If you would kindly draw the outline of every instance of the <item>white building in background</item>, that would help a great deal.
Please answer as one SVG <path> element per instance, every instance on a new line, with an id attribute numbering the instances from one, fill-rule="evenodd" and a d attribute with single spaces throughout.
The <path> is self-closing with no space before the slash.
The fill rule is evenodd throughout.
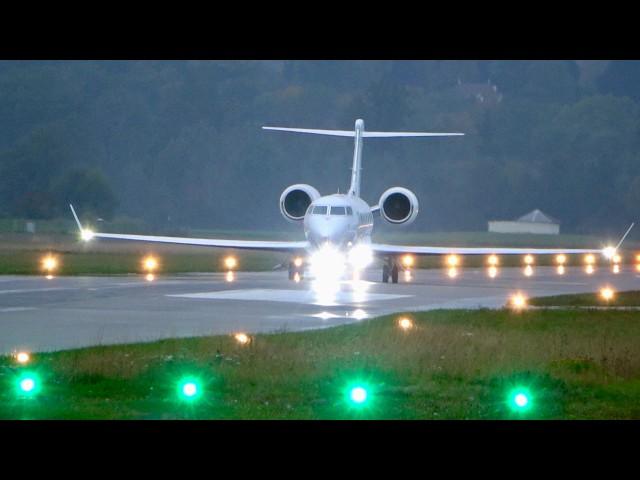
<path id="1" fill-rule="evenodd" d="M 546 234 L 555 235 L 559 234 L 560 225 L 558 221 L 537 209 L 513 221 L 499 221 L 497 220 L 488 222 L 488 231 L 498 233 L 517 233 Z"/>

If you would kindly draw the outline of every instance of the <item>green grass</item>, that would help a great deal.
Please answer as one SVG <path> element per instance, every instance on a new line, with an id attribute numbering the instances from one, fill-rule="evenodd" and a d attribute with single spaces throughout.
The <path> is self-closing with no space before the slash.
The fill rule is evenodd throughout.
<path id="1" fill-rule="evenodd" d="M 189 418 L 234 419 L 619 419 L 640 418 L 640 323 L 636 312 L 558 310 L 514 312 L 504 310 L 422 312 L 411 315 L 415 328 L 405 333 L 397 327 L 398 314 L 346 326 L 311 332 L 256 335 L 249 346 L 241 346 L 230 336 L 221 336 L 167 340 L 150 343 L 90 348 L 35 355 L 31 368 L 39 373 L 44 385 L 35 398 L 17 398 L 13 385 L 19 370 L 7 356 L 0 359 L 0 418 L 183 419 Z M 202 397 L 196 402 L 182 402 L 177 394 L 178 381 L 189 374 L 201 380 Z M 532 408 L 525 413 L 515 413 L 509 408 L 507 394 L 515 387 L 527 387 L 532 394 Z M 353 408 L 346 399 L 348 387 L 358 381 L 368 386 L 370 402 L 360 408 Z"/>
<path id="2" fill-rule="evenodd" d="M 572 307 L 588 307 L 595 306 L 599 307 L 603 306 L 632 307 L 640 306 L 640 291 L 626 291 L 624 292 L 616 292 L 613 299 L 609 301 L 602 299 L 599 293 L 591 293 L 563 295 L 535 298 L 529 300 L 529 304 L 535 306 L 549 306 Z"/>

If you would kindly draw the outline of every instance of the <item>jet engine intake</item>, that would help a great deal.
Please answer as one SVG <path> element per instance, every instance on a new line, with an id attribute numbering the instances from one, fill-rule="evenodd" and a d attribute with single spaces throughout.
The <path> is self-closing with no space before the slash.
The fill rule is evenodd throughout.
<path id="1" fill-rule="evenodd" d="M 414 193 L 407 189 L 402 187 L 394 187 L 385 191 L 381 196 L 379 200 L 379 207 L 381 216 L 388 222 L 394 224 L 409 224 L 413 222 L 417 216 L 419 209 L 419 203 L 417 198 Z"/>
<path id="2" fill-rule="evenodd" d="M 304 216 L 309 206 L 312 202 L 320 197 L 320 193 L 312 186 L 305 184 L 295 184 L 285 189 L 281 195 L 279 204 L 282 215 L 290 222 L 297 222 L 304 219 Z"/>

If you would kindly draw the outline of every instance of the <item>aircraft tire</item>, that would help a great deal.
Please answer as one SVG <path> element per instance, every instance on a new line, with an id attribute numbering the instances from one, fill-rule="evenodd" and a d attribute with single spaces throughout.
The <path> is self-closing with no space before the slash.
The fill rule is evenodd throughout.
<path id="1" fill-rule="evenodd" d="M 392 283 L 397 284 L 398 282 L 398 266 L 396 265 L 394 265 L 391 270 L 391 273 Z"/>
<path id="2" fill-rule="evenodd" d="M 382 274 L 382 282 L 384 283 L 388 283 L 389 279 L 389 268 L 387 264 L 383 265 Z"/>

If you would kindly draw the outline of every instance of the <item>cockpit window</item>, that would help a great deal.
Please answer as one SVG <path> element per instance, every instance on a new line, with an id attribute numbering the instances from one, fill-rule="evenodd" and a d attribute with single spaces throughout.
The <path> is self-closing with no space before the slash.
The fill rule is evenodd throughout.
<path id="1" fill-rule="evenodd" d="M 353 213 L 352 208 L 349 206 L 346 207 L 347 215 L 352 215 Z"/>
<path id="2" fill-rule="evenodd" d="M 346 215 L 345 207 L 343 206 L 332 206 L 330 212 L 331 215 Z"/>
<path id="3" fill-rule="evenodd" d="M 319 205 L 315 205 L 312 214 L 319 215 L 326 215 L 327 213 L 327 206 Z"/>

